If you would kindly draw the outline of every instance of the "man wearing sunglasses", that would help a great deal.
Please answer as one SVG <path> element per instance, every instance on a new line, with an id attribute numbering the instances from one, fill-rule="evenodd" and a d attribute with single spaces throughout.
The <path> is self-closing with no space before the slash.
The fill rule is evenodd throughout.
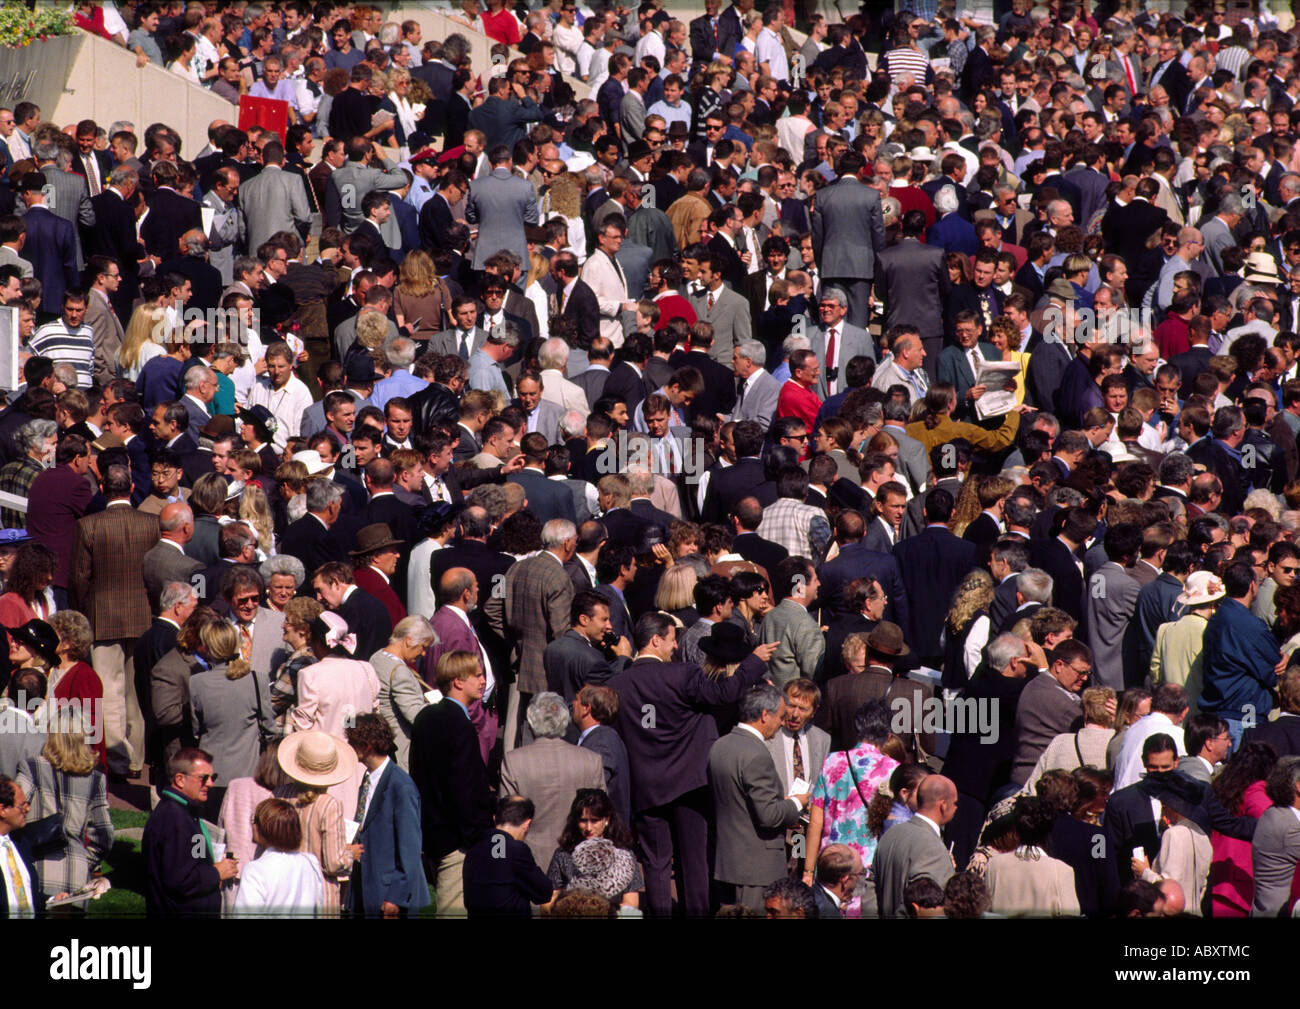
<path id="1" fill-rule="evenodd" d="M 145 887 L 147 913 L 151 916 L 216 916 L 221 907 L 220 888 L 224 882 L 239 875 L 236 859 L 224 856 L 224 845 L 215 846 L 201 820 L 210 789 L 215 780 L 210 754 L 197 748 L 183 748 L 169 759 L 167 765 L 169 785 L 160 791 L 159 803 L 145 825 L 142 842 L 147 877 Z"/>
<path id="2" fill-rule="evenodd" d="M 1288 588 L 1296 584 L 1297 574 L 1300 570 L 1300 548 L 1291 542 L 1280 541 L 1273 544 L 1269 550 L 1265 567 L 1266 576 L 1260 586 L 1251 608 L 1254 614 L 1272 627 L 1276 619 L 1275 594 L 1279 588 Z"/>

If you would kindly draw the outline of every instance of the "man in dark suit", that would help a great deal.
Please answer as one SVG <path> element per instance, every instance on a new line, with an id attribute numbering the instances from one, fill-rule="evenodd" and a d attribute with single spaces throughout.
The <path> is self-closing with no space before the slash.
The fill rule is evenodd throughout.
<path id="1" fill-rule="evenodd" d="M 924 507 L 925 529 L 894 546 L 894 556 L 898 563 L 908 599 L 949 599 L 964 577 L 977 563 L 977 547 L 957 538 L 947 528 L 954 502 L 951 494 L 937 489 L 927 496 Z M 943 651 L 938 643 L 946 611 L 942 607 L 917 605 L 910 608 L 907 640 L 925 663 L 937 668 L 943 662 Z"/>
<path id="2" fill-rule="evenodd" d="M 849 613 L 844 601 L 844 590 L 850 581 L 860 578 L 872 578 L 879 584 L 889 598 L 884 617 L 902 627 L 910 626 L 911 615 L 909 603 L 898 562 L 892 555 L 868 549 L 862 542 L 865 530 L 865 520 L 862 514 L 852 509 L 841 511 L 836 520 L 835 533 L 840 549 L 836 557 L 822 565 L 818 574 L 820 585 L 818 603 L 824 624 L 831 617 Z"/>
<path id="3" fill-rule="evenodd" d="M 594 334 L 599 332 L 600 310 L 596 296 L 589 285 L 580 278 L 576 257 L 571 252 L 565 251 L 556 254 L 551 261 L 551 274 L 557 286 L 556 303 L 554 310 L 564 318 L 574 320 L 582 334 Z"/>
<path id="4" fill-rule="evenodd" d="M 949 383 L 955 388 L 958 406 L 953 415 L 961 419 L 972 420 L 976 418 L 975 401 L 969 393 L 976 389 L 977 377 L 976 370 L 983 361 L 1001 361 L 1002 354 L 991 344 L 983 341 L 984 331 L 983 316 L 976 311 L 963 309 L 957 312 L 952 321 L 956 343 L 942 349 L 936 373 L 939 381 Z"/>
<path id="5" fill-rule="evenodd" d="M 789 555 L 787 548 L 758 535 L 757 530 L 762 521 L 763 508 L 758 498 L 751 495 L 743 498 L 733 507 L 732 520 L 736 532 L 732 542 L 732 552 L 770 572 Z"/>
<path id="6" fill-rule="evenodd" d="M 149 254 L 165 260 L 173 257 L 179 248 L 180 236 L 191 230 L 203 231 L 200 206 L 196 201 L 180 194 L 173 188 L 179 180 L 175 167 L 166 162 L 158 162 L 153 169 L 154 190 L 149 199 L 149 211 L 140 227 L 140 236 Z"/>
<path id="7" fill-rule="evenodd" d="M 819 919 L 840 919 L 844 917 L 842 909 L 846 903 L 852 899 L 864 870 L 860 856 L 855 849 L 846 844 L 835 843 L 822 847 L 818 855 L 815 881 L 812 886 Z"/>
<path id="8" fill-rule="evenodd" d="M 925 214 L 918 209 L 904 213 L 902 220 L 902 241 L 881 251 L 876 265 L 875 294 L 885 304 L 885 328 L 904 323 L 918 327 L 933 370 L 943 346 L 944 328 L 943 308 L 950 288 L 950 283 L 943 250 L 920 242 L 925 230 Z"/>
<path id="9" fill-rule="evenodd" d="M 736 461 L 732 466 L 717 470 L 710 476 L 702 511 L 702 518 L 704 522 L 728 523 L 737 504 L 764 481 L 764 468 L 759 457 L 766 432 L 757 422 L 747 421 L 736 425 L 733 433 Z"/>
<path id="10" fill-rule="evenodd" d="M 576 521 L 573 497 L 566 487 L 547 478 L 544 473 L 545 458 L 549 443 L 548 437 L 539 431 L 524 436 L 520 443 L 520 449 L 525 458 L 524 468 L 509 477 L 508 482 L 516 483 L 523 487 L 527 496 L 526 508 L 543 523 L 558 518 Z"/>
<path id="11" fill-rule="evenodd" d="M 91 198 L 91 204 L 96 216 L 96 227 L 91 230 L 86 251 L 88 255 L 105 255 L 117 261 L 122 278 L 111 299 L 119 319 L 125 325 L 129 318 L 134 300 L 138 292 L 139 261 L 145 254 L 137 234 L 134 213 L 128 201 L 133 197 L 138 185 L 135 174 L 129 169 L 116 169 L 110 179 L 110 183 L 102 192 Z"/>
<path id="12" fill-rule="evenodd" d="M 368 661 L 369 657 L 388 643 L 393 627 L 389 611 L 381 601 L 356 585 L 351 565 L 343 562 L 330 562 L 310 573 L 312 590 L 319 601 L 346 621 L 350 632 L 356 636 L 356 645 L 353 654 L 362 661 Z"/>
<path id="13" fill-rule="evenodd" d="M 625 823 L 631 823 L 631 788 L 627 749 L 617 731 L 612 727 L 619 704 L 618 696 L 610 687 L 588 683 L 579 690 L 571 705 L 573 720 L 580 746 L 594 751 L 601 756 L 606 784 L 605 790 Z"/>
<path id="14" fill-rule="evenodd" d="M 670 617 L 653 611 L 642 616 L 635 627 L 636 658 L 609 682 L 620 698 L 617 726 L 627 748 L 632 780 L 634 820 L 646 859 L 646 909 L 652 916 L 667 917 L 671 912 L 671 867 L 676 853 L 682 867 L 676 883 L 680 902 L 688 916 L 707 916 L 709 907 L 708 837 L 712 803 L 707 787 L 708 753 L 718 734 L 713 712 L 717 706 L 736 703 L 763 675 L 766 667 L 757 653 L 742 661 L 734 676 L 717 681 L 706 678 L 698 665 L 672 662 L 676 644 L 676 628 Z M 654 712 L 653 728 L 643 728 L 644 711 Z"/>
<path id="15" fill-rule="evenodd" d="M 307 491 L 308 513 L 288 526 L 282 538 L 282 552 L 299 557 L 309 575 L 326 563 L 345 561 L 351 544 L 344 544 L 334 529 L 342 512 L 344 490 L 332 481 L 314 480 L 308 482 Z M 305 593 L 310 590 L 305 585 L 301 591 Z"/>
<path id="16" fill-rule="evenodd" d="M 449 249 L 449 230 L 454 222 L 451 206 L 461 201 L 468 189 L 468 181 L 460 171 L 454 169 L 441 178 L 437 192 L 426 200 L 419 213 L 419 233 L 422 245 L 436 253 Z"/>
<path id="17" fill-rule="evenodd" d="M 1078 552 L 1080 547 L 1095 530 L 1097 524 L 1095 516 L 1080 508 L 1072 508 L 1067 511 L 1060 533 L 1052 539 L 1038 539 L 1031 541 L 1031 561 L 1034 566 L 1048 573 L 1053 578 L 1053 598 L 1055 605 L 1078 620 L 1082 619 L 1084 583 L 1082 567 Z"/>
<path id="18" fill-rule="evenodd" d="M 983 25 L 976 29 L 977 44 L 967 57 L 961 71 L 961 93 L 963 100 L 969 104 L 976 93 L 993 83 L 995 70 L 987 48 L 993 44 L 996 33 L 992 25 Z"/>
<path id="19" fill-rule="evenodd" d="M 730 366 L 720 363 L 711 356 L 712 335 L 702 338 L 692 336 L 688 351 L 673 352 L 668 361 L 672 368 L 693 367 L 700 371 L 705 383 L 704 391 L 695 397 L 691 404 L 695 415 L 710 416 L 717 414 L 730 415 L 735 408 L 737 396 L 735 376 Z"/>
<path id="20" fill-rule="evenodd" d="M 1201 439 L 1187 448 L 1186 455 L 1218 477 L 1222 484 L 1221 512 L 1226 515 L 1235 515 L 1241 512 L 1245 497 L 1250 491 L 1249 475 L 1240 461 L 1228 450 L 1237 450 L 1244 440 L 1246 432 L 1244 415 L 1239 407 L 1224 407 L 1215 411 L 1209 437 Z"/>
<path id="21" fill-rule="evenodd" d="M 446 917 L 464 914 L 463 869 L 466 851 L 488 833 L 492 825 L 492 792 L 476 732 L 467 713 L 470 704 L 481 699 L 486 687 L 486 676 L 480 664 L 468 665 L 448 663 L 435 685 L 444 695 L 439 704 L 426 706 L 417 716 L 411 730 L 410 773 L 420 792 L 423 848 L 427 877 L 436 884 L 438 915 Z"/>
<path id="22" fill-rule="evenodd" d="M 30 172 L 18 181 L 18 192 L 27 209 L 24 219 L 26 237 L 22 255 L 31 262 L 35 276 L 42 281 L 41 310 L 54 316 L 62 311 L 64 291 L 79 287 L 77 256 L 77 236 L 73 225 L 50 210 L 46 203 L 46 177 L 38 172 Z"/>
<path id="23" fill-rule="evenodd" d="M 543 657 L 547 689 L 564 697 L 567 702 L 572 702 L 583 685 L 589 683 L 604 684 L 625 664 L 621 659 L 612 664 L 601 651 L 601 643 L 605 634 L 610 631 L 609 604 L 606 598 L 593 590 L 585 590 L 575 594 L 571 609 L 571 627 L 566 633 L 546 646 Z M 631 640 L 619 644 L 624 656 L 630 655 Z M 577 742 L 578 732 L 574 728 L 570 742 Z"/>
<path id="24" fill-rule="evenodd" d="M 780 730 L 786 704 L 780 690 L 766 682 L 742 694 L 738 712 L 740 723 L 727 735 L 714 742 L 707 756 L 708 780 L 714 803 L 717 836 L 713 872 L 713 880 L 732 889 L 727 898 L 757 911 L 762 907 L 764 889 L 786 870 L 785 830 L 797 824 L 808 801 L 808 793 L 787 797 L 766 742 Z"/>
<path id="25" fill-rule="evenodd" d="M 1123 258 L 1132 272 L 1146 251 L 1148 238 L 1160 229 L 1168 219 L 1168 213 L 1151 202 L 1159 195 L 1159 184 L 1153 178 L 1147 177 L 1138 182 L 1134 197 L 1126 206 L 1120 207 L 1116 204 L 1112 204 L 1103 221 L 1103 234 L 1111 236 L 1107 240 L 1107 248 Z"/>

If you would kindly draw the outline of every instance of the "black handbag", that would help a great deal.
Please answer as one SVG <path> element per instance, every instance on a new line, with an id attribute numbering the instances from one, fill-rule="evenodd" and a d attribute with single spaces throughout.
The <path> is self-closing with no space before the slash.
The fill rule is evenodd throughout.
<path id="1" fill-rule="evenodd" d="M 63 816 L 61 812 L 33 821 L 29 821 L 19 833 L 29 847 L 33 857 L 39 859 L 51 857 L 64 851 L 67 845 L 67 840 L 64 830 Z"/>

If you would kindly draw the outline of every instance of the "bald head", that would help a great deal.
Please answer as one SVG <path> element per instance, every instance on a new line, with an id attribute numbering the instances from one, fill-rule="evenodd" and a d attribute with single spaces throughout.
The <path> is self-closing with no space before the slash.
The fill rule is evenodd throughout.
<path id="1" fill-rule="evenodd" d="M 950 821 L 956 808 L 957 792 L 955 785 L 950 779 L 942 775 L 934 774 L 925 778 L 919 787 L 917 793 L 918 811 L 941 826 Z"/>
<path id="2" fill-rule="evenodd" d="M 188 542 L 192 535 L 193 521 L 193 513 L 189 506 L 183 502 L 173 502 L 164 506 L 159 514 L 159 523 L 162 537 L 183 544 Z"/>
<path id="3" fill-rule="evenodd" d="M 472 596 L 476 595 L 476 577 L 472 571 L 463 567 L 453 567 L 444 572 L 439 581 L 438 590 L 438 601 L 440 605 L 459 605 L 467 611 L 474 603 Z"/>
<path id="4" fill-rule="evenodd" d="M 1199 230 L 1193 227 L 1184 227 L 1179 230 L 1178 237 L 1178 242 L 1181 247 L 1185 248 L 1195 245 L 1199 245 L 1203 244 L 1202 236 Z"/>

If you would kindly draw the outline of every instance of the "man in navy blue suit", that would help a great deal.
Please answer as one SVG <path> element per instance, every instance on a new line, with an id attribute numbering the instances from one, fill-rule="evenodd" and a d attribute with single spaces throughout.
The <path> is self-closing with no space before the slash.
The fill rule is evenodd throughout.
<path id="1" fill-rule="evenodd" d="M 421 862 L 422 839 L 420 794 L 412 778 L 390 758 L 394 747 L 392 730 L 380 715 L 370 713 L 357 715 L 354 725 L 346 729 L 346 737 L 366 771 L 360 787 L 355 819 L 360 825 L 355 841 L 365 847 L 360 872 L 353 874 L 348 903 L 353 913 L 369 916 L 398 917 L 417 911 L 429 903 L 428 886 Z"/>
<path id="2" fill-rule="evenodd" d="M 844 602 L 843 590 L 848 583 L 859 578 L 872 578 L 880 584 L 889 599 L 883 617 L 903 627 L 909 626 L 911 616 L 908 599 L 897 560 L 892 555 L 868 549 L 862 542 L 866 526 L 865 517 L 857 510 L 847 509 L 838 514 L 834 533 L 841 550 L 834 559 L 823 564 L 818 573 L 820 583 L 819 604 L 822 611 L 822 623 L 829 623 L 830 616 L 841 616 L 849 612 Z"/>
<path id="3" fill-rule="evenodd" d="M 954 505 L 953 494 L 938 488 L 926 496 L 924 508 L 925 527 L 921 532 L 898 543 L 893 549 L 908 597 L 914 600 L 930 600 L 932 604 L 912 606 L 907 639 L 924 663 L 938 669 L 944 657 L 939 640 L 949 601 L 957 587 L 977 562 L 977 548 L 953 535 L 947 528 Z"/>
<path id="4" fill-rule="evenodd" d="M 76 255 L 76 235 L 71 223 L 53 213 L 46 204 L 45 189 L 48 180 L 41 172 L 29 172 L 18 181 L 18 190 L 28 210 L 24 218 L 26 238 L 22 255 L 31 262 L 35 276 L 43 282 L 41 310 L 54 316 L 62 312 L 64 291 L 78 287 Z"/>

